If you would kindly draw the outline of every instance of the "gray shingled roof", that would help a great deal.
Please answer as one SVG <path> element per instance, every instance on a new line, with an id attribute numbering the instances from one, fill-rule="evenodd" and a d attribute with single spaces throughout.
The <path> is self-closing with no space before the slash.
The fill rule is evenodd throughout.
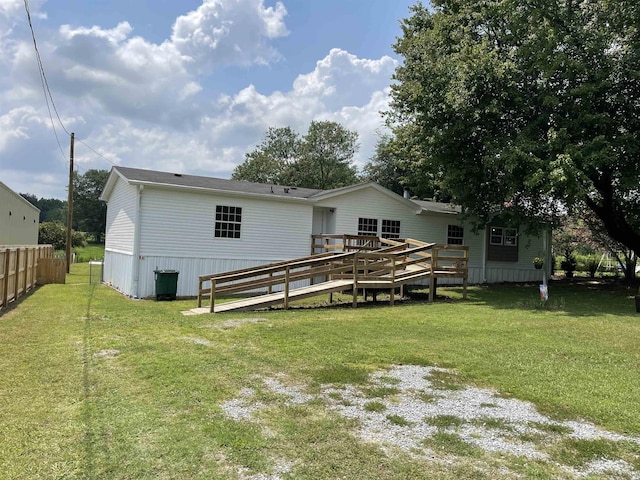
<path id="1" fill-rule="evenodd" d="M 201 189 L 247 193 L 251 194 L 270 195 L 293 198 L 309 198 L 324 191 L 323 190 L 276 185 L 249 182 L 183 174 L 163 172 L 133 168 L 116 166 L 112 168 L 117 171 L 132 183 L 167 185 Z"/>
<path id="2" fill-rule="evenodd" d="M 412 201 L 420 206 L 423 211 L 433 212 L 434 213 L 457 214 L 461 212 L 461 208 L 452 204 L 432 201 L 412 200 Z"/>

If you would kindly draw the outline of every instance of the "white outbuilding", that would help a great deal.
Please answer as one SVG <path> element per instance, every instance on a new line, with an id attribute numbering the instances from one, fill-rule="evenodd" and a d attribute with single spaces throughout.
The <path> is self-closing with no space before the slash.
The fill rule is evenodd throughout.
<path id="1" fill-rule="evenodd" d="M 40 210 L 25 199 L 20 195 L 12 190 L 0 181 L 0 245 L 38 245 L 39 218 Z"/>

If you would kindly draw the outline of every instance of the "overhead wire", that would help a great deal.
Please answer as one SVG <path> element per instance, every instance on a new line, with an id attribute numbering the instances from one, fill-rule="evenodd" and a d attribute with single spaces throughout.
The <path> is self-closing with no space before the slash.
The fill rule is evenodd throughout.
<path id="1" fill-rule="evenodd" d="M 48 82 L 37 44 L 29 7 L 28 0 L 24 0 L 24 4 L 30 29 L 39 70 L 39 73 L 51 124 L 58 146 L 63 157 L 68 164 L 69 162 L 62 148 L 55 125 L 51 109 L 52 108 L 61 127 L 68 136 L 72 136 L 63 123 L 54 101 Z M 99 156 L 112 165 L 116 166 L 116 163 L 97 151 L 84 141 L 76 136 L 75 139 L 77 142 L 81 143 L 94 153 Z"/>
<path id="2" fill-rule="evenodd" d="M 68 160 L 62 149 L 51 111 L 51 106 L 49 102 L 49 97 L 51 94 L 46 77 L 38 48 L 28 3 L 28 0 L 24 0 L 24 3 L 29 26 L 31 33 L 37 60 L 39 71 L 39 75 L 42 86 L 46 104 L 52 128 L 60 151 L 64 159 L 68 162 Z M 53 97 L 50 98 L 57 116 L 57 111 L 53 102 Z M 57 119 L 61 122 L 62 128 L 66 131 L 61 121 L 59 115 Z M 49 96 L 47 95 L 47 91 L 49 92 Z"/>

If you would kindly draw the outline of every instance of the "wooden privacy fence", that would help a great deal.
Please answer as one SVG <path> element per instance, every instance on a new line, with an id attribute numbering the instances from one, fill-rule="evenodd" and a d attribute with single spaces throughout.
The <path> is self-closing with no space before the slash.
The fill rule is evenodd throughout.
<path id="1" fill-rule="evenodd" d="M 39 281 L 38 266 L 48 259 L 53 259 L 54 250 L 52 245 L 34 245 L 30 246 L 0 246 L 0 309 L 5 308 L 11 302 L 30 291 Z"/>
<path id="2" fill-rule="evenodd" d="M 459 278 L 463 279 L 464 295 L 466 299 L 468 267 L 468 246 L 439 245 L 410 239 L 402 240 L 352 236 L 333 235 L 328 236 L 314 236 L 314 245 L 317 239 L 321 241 L 313 250 L 322 249 L 329 250 L 312 256 L 229 272 L 200 276 L 198 290 L 198 308 L 202 307 L 203 298 L 208 296 L 210 300 L 209 312 L 219 311 L 214 308 L 216 295 L 243 294 L 259 291 L 264 292 L 264 298 L 236 302 L 238 310 L 281 303 L 287 308 L 290 300 L 339 291 L 353 290 L 353 306 L 357 305 L 357 290 L 379 289 L 390 290 L 390 304 L 394 304 L 394 289 L 427 278 L 430 282 L 430 302 L 434 299 L 437 278 Z M 292 282 L 300 282 L 308 286 L 295 289 L 291 288 Z M 329 237 L 334 243 L 326 243 L 324 237 Z M 357 242 L 362 243 L 362 251 L 357 248 Z M 273 293 L 274 286 L 280 291 L 277 295 Z M 342 245 L 334 240 L 343 240 Z"/>

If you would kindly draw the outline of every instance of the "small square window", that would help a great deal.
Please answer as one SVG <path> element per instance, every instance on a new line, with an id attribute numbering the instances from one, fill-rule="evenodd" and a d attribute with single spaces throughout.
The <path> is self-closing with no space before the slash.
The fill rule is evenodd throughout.
<path id="1" fill-rule="evenodd" d="M 499 227 L 491 227 L 490 232 L 490 244 L 495 245 L 503 245 L 504 241 L 503 234 L 504 229 Z"/>
<path id="2" fill-rule="evenodd" d="M 358 235 L 370 235 L 377 236 L 378 232 L 378 220 L 369 218 L 358 218 Z"/>
<path id="3" fill-rule="evenodd" d="M 396 238 L 400 238 L 400 221 L 394 220 L 388 220 L 382 219 L 382 229 L 381 234 L 382 238 L 387 238 L 391 239 Z"/>

